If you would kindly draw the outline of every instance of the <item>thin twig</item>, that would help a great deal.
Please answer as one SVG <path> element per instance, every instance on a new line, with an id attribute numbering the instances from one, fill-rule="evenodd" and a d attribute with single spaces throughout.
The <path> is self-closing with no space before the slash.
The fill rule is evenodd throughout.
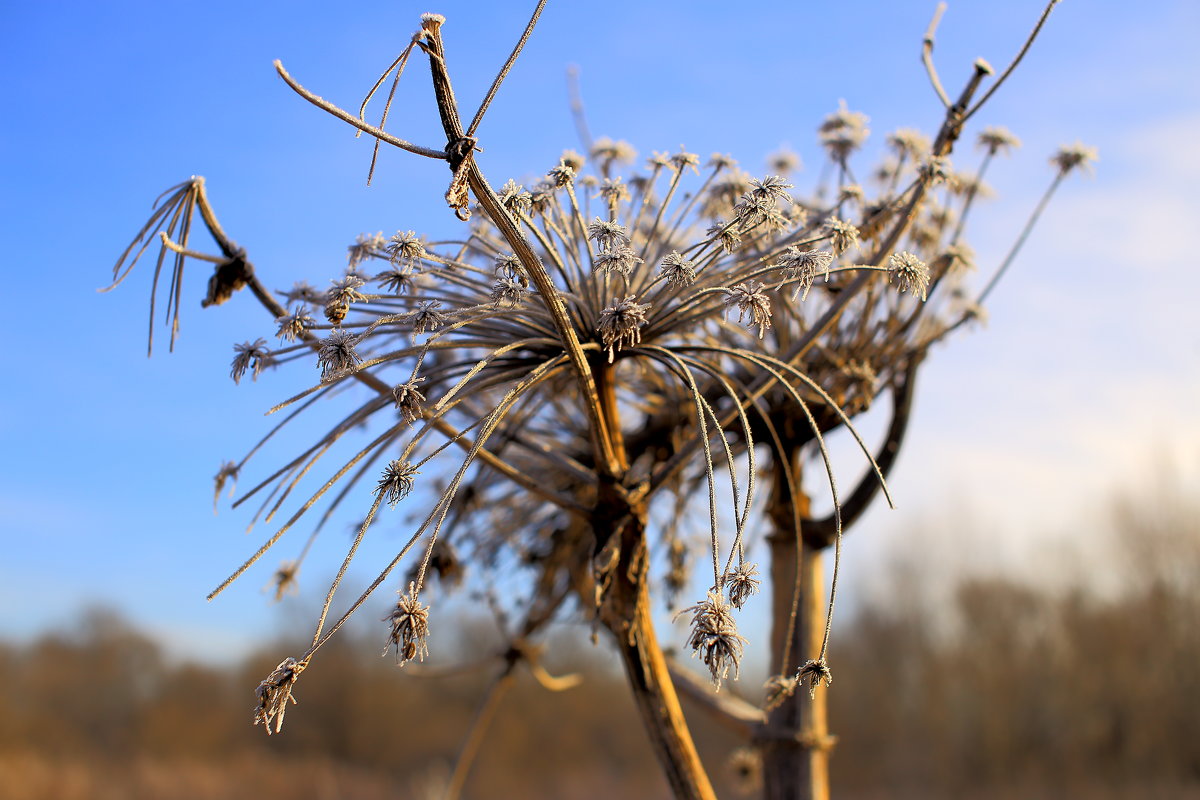
<path id="1" fill-rule="evenodd" d="M 993 85 L 962 117 L 963 123 L 977 112 L 1003 84 L 1015 69 L 1032 45 L 1053 9 L 1060 0 L 1050 0 L 1038 21 L 1019 52 Z"/>
<path id="2" fill-rule="evenodd" d="M 273 63 L 280 77 L 295 91 L 306 100 L 323 110 L 382 141 L 412 153 L 440 160 L 448 160 L 445 151 L 416 145 L 391 135 L 379 128 L 370 125 L 330 102 L 308 90 L 292 78 L 283 66 L 280 60 L 276 59 Z"/>
<path id="3" fill-rule="evenodd" d="M 922 40 L 922 60 L 934 90 L 945 107 L 950 107 L 951 102 L 942 85 L 932 58 L 936 30 L 947 7 L 946 2 L 940 2 L 937 7 Z"/>
<path id="4" fill-rule="evenodd" d="M 487 109 L 494 98 L 501 84 L 506 77 L 533 31 L 547 0 L 539 0 L 538 4 L 533 13 L 522 35 L 495 79 L 466 131 L 467 136 L 473 137 Z"/>

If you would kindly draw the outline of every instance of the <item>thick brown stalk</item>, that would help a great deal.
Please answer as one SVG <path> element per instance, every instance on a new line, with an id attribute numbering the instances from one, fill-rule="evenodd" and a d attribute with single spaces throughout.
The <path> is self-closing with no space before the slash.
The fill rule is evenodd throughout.
<path id="1" fill-rule="evenodd" d="M 671 678 L 667 662 L 657 641 L 652 619 L 647 584 L 647 560 L 645 536 L 645 507 L 630 509 L 615 491 L 604 492 L 593 523 L 598 546 L 609 543 L 615 548 L 616 556 L 604 571 L 603 579 L 607 584 L 600 611 L 601 622 L 613 634 L 638 711 L 674 797 L 678 800 L 715 800 L 715 794 L 694 745 Z"/>
<path id="2" fill-rule="evenodd" d="M 800 492 L 794 501 L 782 468 L 773 470 L 774 478 L 768 513 L 773 528 L 768 540 L 771 551 L 771 589 L 773 622 L 771 639 L 772 665 L 781 666 L 785 676 L 792 676 L 805 661 L 817 658 L 821 649 L 825 619 L 821 550 L 803 541 L 796 519 L 808 516 L 808 498 Z M 764 797 L 768 800 L 829 800 L 828 760 L 835 738 L 828 734 L 826 688 L 818 687 L 814 698 L 810 698 L 807 686 L 802 685 L 768 714 L 767 721 L 758 734 L 763 763 Z M 799 448 L 789 448 L 783 458 L 789 458 L 798 488 L 801 462 Z M 789 624 L 794 610 L 796 614 L 795 625 Z"/>

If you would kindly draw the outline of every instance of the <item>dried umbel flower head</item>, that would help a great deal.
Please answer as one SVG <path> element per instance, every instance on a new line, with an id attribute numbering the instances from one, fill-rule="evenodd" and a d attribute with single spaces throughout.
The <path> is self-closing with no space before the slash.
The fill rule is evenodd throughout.
<path id="1" fill-rule="evenodd" d="M 757 565 L 752 563 L 744 562 L 725 574 L 725 587 L 731 606 L 740 610 L 748 598 L 759 592 L 761 581 L 757 578 L 758 572 Z"/>
<path id="2" fill-rule="evenodd" d="M 731 253 L 737 249 L 741 242 L 741 237 L 737 230 L 735 225 L 726 223 L 721 219 L 716 219 L 713 225 L 707 229 L 707 234 L 711 237 L 716 237 L 720 248 L 726 253 Z"/>
<path id="3" fill-rule="evenodd" d="M 318 350 L 318 365 L 321 370 L 321 380 L 325 382 L 333 380 L 354 369 L 362 360 L 355 350 L 358 340 L 357 336 L 339 328 L 332 331 L 326 339 L 322 340 Z"/>
<path id="4" fill-rule="evenodd" d="M 339 280 L 332 280 L 333 285 L 328 294 L 325 309 L 325 315 L 331 324 L 338 325 L 343 322 L 352 303 L 367 300 L 366 296 L 358 290 L 366 284 L 361 277 L 351 274 Z"/>
<path id="5" fill-rule="evenodd" d="M 510 178 L 502 187 L 499 195 L 502 205 L 512 214 L 518 218 L 529 214 L 532 209 L 532 196 L 529 192 L 525 191 L 523 186 L 518 184 Z"/>
<path id="6" fill-rule="evenodd" d="M 295 306 L 287 316 L 280 317 L 277 321 L 278 326 L 277 337 L 290 342 L 303 338 L 306 331 L 313 324 L 313 320 L 308 314 L 308 309 L 303 306 Z"/>
<path id="7" fill-rule="evenodd" d="M 827 116 L 819 129 L 821 142 L 835 162 L 845 162 L 849 155 L 863 145 L 870 131 L 866 126 L 868 117 L 860 112 L 849 111 L 844 100 L 839 100 L 839 110 Z"/>
<path id="8" fill-rule="evenodd" d="M 832 682 L 832 673 L 824 658 L 816 660 L 809 660 L 801 667 L 796 676 L 796 681 L 807 685 L 809 689 L 810 699 L 815 699 L 816 688 L 822 685 L 829 686 Z"/>
<path id="9" fill-rule="evenodd" d="M 415 478 L 419 473 L 415 466 L 406 460 L 394 459 L 388 464 L 378 482 L 375 493 L 390 504 L 392 508 L 411 492 L 415 483 Z"/>
<path id="10" fill-rule="evenodd" d="M 889 272 L 892 280 L 901 292 L 910 292 L 915 295 L 919 294 L 922 301 L 926 300 L 930 277 L 926 264 L 914 255 L 905 251 L 892 254 L 889 260 Z"/>
<path id="11" fill-rule="evenodd" d="M 696 281 L 696 263 L 685 258 L 677 251 L 673 250 L 664 257 L 660 265 L 661 273 L 668 286 L 674 288 L 685 288 Z"/>
<path id="12" fill-rule="evenodd" d="M 753 747 L 746 746 L 735 749 L 730 755 L 726 766 L 732 774 L 735 789 L 739 794 L 748 795 L 755 793 L 762 787 L 762 757 L 760 751 Z"/>
<path id="13" fill-rule="evenodd" d="M 833 260 L 833 254 L 827 251 L 803 250 L 796 246 L 788 246 L 777 265 L 783 270 L 785 281 L 796 281 L 796 288 L 792 297 L 793 302 L 799 295 L 801 302 L 806 299 L 817 276 L 824 275 L 828 281 L 828 270 Z"/>
<path id="14" fill-rule="evenodd" d="M 417 302 L 417 307 L 413 310 L 404 315 L 404 320 L 411 325 L 413 336 L 421 335 L 431 331 L 435 331 L 444 326 L 449 321 L 449 314 L 441 310 L 442 302 L 435 300 Z"/>
<path id="15" fill-rule="evenodd" d="M 237 462 L 227 461 L 222 464 L 214 478 L 214 514 L 216 511 L 220 496 L 227 482 L 230 482 L 231 497 L 233 490 L 233 485 L 236 481 L 240 468 Z"/>
<path id="16" fill-rule="evenodd" d="M 766 292 L 766 285 L 760 282 L 752 280 L 732 287 L 725 298 L 726 307 L 737 307 L 739 315 L 738 319 L 739 323 L 748 317 L 752 325 L 756 325 L 759 329 L 758 338 L 763 339 L 765 331 L 771 327 L 771 308 L 770 299 Z"/>
<path id="17" fill-rule="evenodd" d="M 999 153 L 1006 153 L 1010 150 L 1020 147 L 1021 143 L 1019 139 L 1006 128 L 999 126 L 990 126 L 983 129 L 978 136 L 978 143 L 981 148 L 992 154 Z"/>
<path id="18" fill-rule="evenodd" d="M 798 680 L 795 676 L 773 675 L 764 683 L 764 711 L 770 712 L 782 704 L 785 700 L 793 695 L 798 685 Z"/>
<path id="19" fill-rule="evenodd" d="M 719 690 L 721 681 L 727 678 L 731 668 L 737 678 L 740 671 L 740 661 L 746 640 L 738 634 L 730 607 L 719 593 L 711 590 L 704 601 L 681 611 L 679 615 L 692 612 L 691 632 L 688 643 L 694 655 L 698 655 L 709 669 L 715 688 Z"/>
<path id="20" fill-rule="evenodd" d="M 285 594 L 299 592 L 296 580 L 299 568 L 299 562 L 290 560 L 282 563 L 273 575 L 269 585 L 273 590 L 273 602 L 280 602 Z"/>
<path id="21" fill-rule="evenodd" d="M 793 151 L 785 148 L 778 151 L 769 156 L 767 162 L 769 169 L 778 174 L 785 176 L 800 169 L 802 163 L 800 157 Z"/>
<path id="22" fill-rule="evenodd" d="M 666 603 L 668 610 L 674 610 L 676 600 L 678 596 L 687 585 L 689 574 L 688 549 L 682 540 L 676 536 L 671 539 L 667 552 L 668 570 L 664 580 L 664 586 L 666 590 Z"/>
<path id="23" fill-rule="evenodd" d="M 415 283 L 415 273 L 409 268 L 386 270 L 376 275 L 374 280 L 386 292 L 398 295 L 411 292 Z"/>
<path id="24" fill-rule="evenodd" d="M 604 250 L 596 255 L 593 262 L 595 273 L 607 273 L 616 272 L 628 279 L 635 268 L 644 262 L 628 244 L 617 244 L 610 249 Z"/>
<path id="25" fill-rule="evenodd" d="M 859 231 L 856 226 L 835 216 L 831 216 L 825 223 L 825 232 L 830 240 L 830 245 L 834 256 L 840 255 L 852 246 L 857 244 L 859 237 Z"/>
<path id="26" fill-rule="evenodd" d="M 390 260 L 394 265 L 411 267 L 421 258 L 425 256 L 426 252 L 422 242 L 415 232 L 411 231 L 399 231 L 391 237 L 385 249 Z"/>
<path id="27" fill-rule="evenodd" d="M 560 188 L 568 185 L 574 182 L 577 170 L 569 164 L 564 161 L 560 161 L 558 165 L 552 168 L 547 174 L 554 186 Z"/>
<path id="28" fill-rule="evenodd" d="M 1050 158 L 1050 163 L 1057 168 L 1061 175 L 1065 175 L 1073 171 L 1092 172 L 1092 165 L 1098 158 L 1098 152 L 1095 148 L 1084 145 L 1080 141 L 1070 145 L 1063 146 Z"/>
<path id="29" fill-rule="evenodd" d="M 629 230 L 622 224 L 597 217 L 593 222 L 588 225 L 588 238 L 596 242 L 598 246 L 604 250 L 610 249 L 616 246 L 628 246 L 630 242 Z"/>
<path id="30" fill-rule="evenodd" d="M 888 135 L 887 144 L 895 151 L 898 156 L 914 161 L 921 161 L 930 151 L 930 139 L 920 131 L 909 128 L 901 128 Z"/>
<path id="31" fill-rule="evenodd" d="M 386 245 L 387 241 L 381 231 L 374 234 L 359 234 L 356 238 L 356 242 L 348 247 L 348 266 L 352 269 L 370 257 L 382 251 Z"/>
<path id="32" fill-rule="evenodd" d="M 426 399 L 417 386 L 424 378 L 415 378 L 392 388 L 392 393 L 395 406 L 400 412 L 405 421 L 412 422 L 422 416 L 422 404 Z"/>
<path id="33" fill-rule="evenodd" d="M 231 377 L 237 385 L 248 369 L 252 372 L 252 379 L 255 381 L 264 368 L 271 365 L 273 361 L 265 339 L 259 338 L 252 342 L 246 342 L 234 345 L 235 355 L 231 365 Z"/>
<path id="34" fill-rule="evenodd" d="M 261 682 L 255 691 L 258 702 L 254 710 L 253 724 L 263 724 L 268 735 L 280 732 L 284 719 L 288 702 L 297 703 L 291 692 L 300 674 L 307 667 L 307 662 L 288 657 L 278 664 L 268 677 Z"/>
<path id="35" fill-rule="evenodd" d="M 608 351 L 610 364 L 614 359 L 615 351 L 638 344 L 641 339 L 641 329 L 648 321 L 647 314 L 651 305 L 636 303 L 636 295 L 630 295 L 602 309 L 597 325 L 597 332 L 600 336 L 602 344 Z"/>
<path id="36" fill-rule="evenodd" d="M 394 647 L 396 652 L 397 665 L 401 666 L 414 659 L 422 661 L 428 656 L 427 638 L 429 634 L 428 617 L 429 607 L 421 605 L 414 582 L 409 584 L 407 593 L 402 590 L 398 592 L 400 596 L 394 609 L 383 621 L 390 622 L 391 627 L 387 645 L 383 652 L 383 656 Z"/>

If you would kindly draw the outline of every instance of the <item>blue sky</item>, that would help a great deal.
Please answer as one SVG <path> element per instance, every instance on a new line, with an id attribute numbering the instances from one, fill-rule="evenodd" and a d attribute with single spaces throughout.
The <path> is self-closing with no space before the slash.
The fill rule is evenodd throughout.
<path id="1" fill-rule="evenodd" d="M 184 294 L 182 335 L 171 356 L 160 328 L 155 358 L 144 358 L 149 272 L 143 267 L 111 295 L 95 292 L 162 188 L 203 173 L 218 215 L 270 286 L 323 281 L 344 263 L 345 246 L 362 231 L 454 233 L 456 223 L 440 201 L 447 175 L 443 164 L 385 151 L 373 187 L 364 186 L 371 144 L 291 94 L 270 68 L 274 57 L 317 92 L 351 109 L 430 9 L 445 12 L 448 53 L 461 104 L 473 108 L 518 34 L 529 3 L 452 4 L 442 9 L 409 3 L 213 2 L 202 4 L 145 2 L 5 4 L 0 11 L 8 107 L 0 126 L 0 215 L 9 360 L 0 409 L 0 639 L 66 623 L 83 602 L 105 601 L 174 640 L 177 651 L 202 656 L 234 651 L 288 621 L 293 610 L 270 607 L 261 591 L 273 561 L 212 605 L 203 596 L 257 545 L 262 528 L 245 537 L 246 514 L 211 511 L 211 477 L 222 460 L 239 457 L 266 429 L 261 413 L 294 388 L 281 376 L 235 386 L 227 377 L 231 343 L 271 333 L 259 308 L 244 299 L 201 311 L 206 271 L 193 265 Z M 1132 6 L 1115 0 L 1063 0 L 1019 71 L 973 124 L 1006 124 L 1025 146 L 989 177 L 998 194 L 976 219 L 971 238 L 984 270 L 997 262 L 1051 176 L 1046 160 L 1058 145 L 1081 139 L 1101 151 L 1095 178 L 1068 181 L 990 308 L 991 322 L 936 351 L 926 370 L 912 433 L 892 484 L 900 510 L 872 513 L 850 541 L 847 581 L 917 527 L 969 525 L 977 554 L 1018 564 L 1046 531 L 1085 532 L 1098 499 L 1117 487 L 1141 487 L 1161 462 L 1194 477 L 1200 470 L 1200 331 L 1193 309 L 1200 279 L 1187 234 L 1200 214 L 1200 67 L 1192 38 L 1200 28 L 1200 6 L 1187 0 Z M 481 163 L 493 182 L 537 178 L 576 139 L 567 108 L 564 69 L 578 64 L 592 133 L 628 139 L 643 155 L 684 145 L 694 153 L 731 152 L 750 172 L 762 172 L 766 155 L 787 144 L 810 165 L 795 181 L 810 186 L 820 163 L 814 128 L 842 100 L 871 117 L 867 164 L 887 132 L 899 127 L 935 128 L 940 111 L 917 57 L 933 2 L 607 2 L 599 6 L 553 1 L 481 128 Z M 1041 12 L 1040 2 L 959 0 L 944 16 L 935 55 L 948 90 L 954 93 L 978 56 L 1004 66 Z M 440 133 L 425 70 L 415 58 L 388 127 L 408 139 L 436 146 Z"/>

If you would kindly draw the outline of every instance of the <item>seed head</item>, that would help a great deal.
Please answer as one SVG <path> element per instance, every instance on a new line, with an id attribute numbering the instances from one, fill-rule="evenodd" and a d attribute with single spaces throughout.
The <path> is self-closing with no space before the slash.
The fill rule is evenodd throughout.
<path id="1" fill-rule="evenodd" d="M 440 310 L 441 304 L 439 300 L 417 302 L 417 307 L 403 316 L 404 321 L 411 325 L 413 335 L 419 335 L 439 329 L 446 324 L 450 315 Z"/>
<path id="2" fill-rule="evenodd" d="M 964 243 L 955 243 L 947 247 L 941 256 L 946 262 L 946 269 L 953 270 L 971 271 L 975 269 L 975 254 L 972 248 Z"/>
<path id="3" fill-rule="evenodd" d="M 608 250 L 620 246 L 626 246 L 630 244 L 630 238 L 628 228 L 621 224 L 598 217 L 588 225 L 588 238 L 596 242 L 602 250 Z"/>
<path id="4" fill-rule="evenodd" d="M 615 351 L 640 343 L 641 337 L 640 329 L 648 322 L 647 313 L 650 308 L 650 304 L 640 304 L 636 302 L 636 295 L 629 295 L 602 310 L 597 325 L 597 329 L 604 347 L 608 350 L 610 364 L 614 359 Z"/>
<path id="5" fill-rule="evenodd" d="M 779 175 L 766 176 L 761 180 L 751 179 L 750 183 L 752 188 L 748 191 L 752 197 L 769 202 L 772 207 L 781 201 L 791 204 L 793 199 L 787 190 L 793 188 L 792 184 L 788 183 Z"/>
<path id="6" fill-rule="evenodd" d="M 732 774 L 736 791 L 742 795 L 748 795 L 756 793 L 762 786 L 762 774 L 763 766 L 761 753 L 753 747 L 743 746 L 732 751 L 727 762 L 727 767 Z"/>
<path id="7" fill-rule="evenodd" d="M 356 242 L 348 247 L 348 267 L 353 268 L 371 256 L 383 250 L 386 244 L 386 240 L 381 232 L 373 234 L 359 234 L 356 238 Z"/>
<path id="8" fill-rule="evenodd" d="M 606 169 L 611 162 L 632 163 L 636 158 L 637 152 L 627 141 L 621 140 L 614 141 L 608 137 L 602 137 L 594 141 L 591 153 L 593 158 L 602 163 L 602 169 Z"/>
<path id="9" fill-rule="evenodd" d="M 668 286 L 675 288 L 684 288 L 694 283 L 696 276 L 695 263 L 685 258 L 678 252 L 674 250 L 665 257 L 660 266 L 661 271 Z"/>
<path id="10" fill-rule="evenodd" d="M 628 244 L 619 244 L 609 249 L 597 254 L 593 261 L 593 271 L 601 273 L 610 273 L 615 271 L 628 278 L 636 267 L 643 261 Z"/>
<path id="11" fill-rule="evenodd" d="M 752 280 L 747 282 L 736 285 L 729 290 L 724 302 L 727 308 L 736 306 L 739 314 L 738 321 L 742 322 L 748 315 L 751 325 L 757 325 L 759 329 L 759 339 L 764 338 L 765 330 L 771 327 L 771 309 L 770 300 L 765 290 L 765 284 Z"/>
<path id="12" fill-rule="evenodd" d="M 277 320 L 278 326 L 277 337 L 286 341 L 295 341 L 303 337 L 306 330 L 313 322 L 305 306 L 296 306 L 291 311 L 289 315 L 281 317 Z"/>
<path id="13" fill-rule="evenodd" d="M 556 187 L 563 187 L 574 182 L 576 173 L 576 169 L 568 164 L 564 160 L 554 167 L 548 172 L 548 176 Z"/>
<path id="14" fill-rule="evenodd" d="M 629 200 L 631 196 L 628 187 L 619 176 L 618 178 L 605 178 L 600 186 L 599 193 L 606 202 L 610 209 L 615 209 L 621 202 Z"/>
<path id="15" fill-rule="evenodd" d="M 1059 171 L 1062 176 L 1076 170 L 1085 172 L 1090 174 L 1093 170 L 1092 165 L 1098 158 L 1098 153 L 1096 149 L 1085 145 L 1079 142 L 1069 145 L 1062 146 L 1052 157 L 1050 161 Z"/>
<path id="16" fill-rule="evenodd" d="M 722 250 L 727 253 L 733 252 L 741 243 L 741 237 L 734 225 L 727 225 L 722 219 L 716 219 L 713 225 L 708 228 L 706 232 L 709 237 L 716 237 Z"/>
<path id="17" fill-rule="evenodd" d="M 892 254 L 889 260 L 889 270 L 891 278 L 901 292 L 908 291 L 915 295 L 919 293 L 923 301 L 927 299 L 927 293 L 930 277 L 926 264 L 914 255 L 905 251 Z"/>
<path id="18" fill-rule="evenodd" d="M 273 602 L 280 602 L 285 594 L 297 592 L 296 578 L 300 564 L 294 561 L 284 561 L 273 575 L 271 584 L 274 590 Z"/>
<path id="19" fill-rule="evenodd" d="M 920 161 L 930 150 L 930 141 L 924 134 L 917 130 L 909 128 L 902 128 L 895 131 L 887 137 L 887 143 L 898 155 L 913 161 Z"/>
<path id="20" fill-rule="evenodd" d="M 387 292 L 398 295 L 412 292 L 415 274 L 409 265 L 404 267 L 387 270 L 377 275 L 374 280 L 379 283 L 381 288 Z"/>
<path id="21" fill-rule="evenodd" d="M 386 655 L 389 649 L 396 648 L 397 666 L 402 666 L 409 661 L 416 659 L 422 661 L 428 656 L 427 640 L 429 633 L 428 617 L 429 607 L 421 605 L 414 583 L 410 583 L 407 593 L 402 590 L 398 592 L 400 596 L 394 609 L 383 621 L 391 623 L 391 629 L 383 654 Z"/>
<path id="22" fill-rule="evenodd" d="M 832 682 L 832 673 L 825 659 L 807 661 L 796 674 L 796 681 L 807 685 L 809 689 L 810 699 L 815 699 L 816 688 L 821 685 L 829 686 Z"/>
<path id="23" fill-rule="evenodd" d="M 577 173 L 581 170 L 586 162 L 586 158 L 581 154 L 576 151 L 571 149 L 566 149 L 561 155 L 560 162 L 572 168 Z"/>
<path id="24" fill-rule="evenodd" d="M 784 700 L 792 696 L 798 684 L 797 678 L 780 675 L 772 675 L 766 682 L 764 686 L 765 691 L 764 710 L 769 712 L 782 704 Z"/>
<path id="25" fill-rule="evenodd" d="M 832 252 L 813 250 L 801 250 L 796 246 L 789 246 L 777 264 L 784 272 L 784 280 L 796 280 L 797 285 L 792 297 L 793 302 L 799 294 L 801 301 L 805 300 L 817 276 L 823 274 L 828 278 L 828 269 L 833 260 Z"/>
<path id="26" fill-rule="evenodd" d="M 252 342 L 246 342 L 234 345 L 235 355 L 231 365 L 231 377 L 237 385 L 247 370 L 251 370 L 252 377 L 255 381 L 265 367 L 272 365 L 274 361 L 268 349 L 266 340 L 261 337 Z"/>
<path id="27" fill-rule="evenodd" d="M 752 563 L 742 563 L 725 575 L 725 583 L 730 604 L 735 608 L 741 609 L 747 599 L 759 592 L 760 582 L 757 577 L 758 573 L 757 566 Z"/>
<path id="28" fill-rule="evenodd" d="M 840 255 L 859 240 L 859 231 L 856 226 L 835 216 L 831 216 L 825 223 L 825 231 L 830 240 L 830 245 L 835 257 Z"/>
<path id="29" fill-rule="evenodd" d="M 359 338 L 341 328 L 332 331 L 328 337 L 322 341 L 318 350 L 318 365 L 321 370 L 321 378 L 322 382 L 332 380 L 355 368 L 362 360 L 355 350 Z"/>
<path id="30" fill-rule="evenodd" d="M 297 703 L 292 693 L 296 680 L 308 664 L 288 656 L 259 685 L 255 691 L 258 702 L 254 710 L 254 724 L 263 724 L 268 735 L 280 732 L 286 711 L 288 702 Z"/>
<path id="31" fill-rule="evenodd" d="M 391 262 L 395 265 L 407 265 L 411 267 L 415 262 L 426 255 L 426 251 L 422 242 L 415 232 L 411 231 L 398 231 L 391 238 L 385 248 Z"/>
<path id="32" fill-rule="evenodd" d="M 514 308 L 521 305 L 529 293 L 527 280 L 518 279 L 505 275 L 499 275 L 494 281 L 490 297 L 492 303 L 500 307 Z"/>
<path id="33" fill-rule="evenodd" d="M 978 135 L 978 143 L 981 148 L 985 149 L 990 153 L 1005 153 L 1021 146 L 1020 140 L 1006 128 L 997 126 L 988 126 Z"/>
<path id="34" fill-rule="evenodd" d="M 734 670 L 735 680 L 740 671 L 740 661 L 746 640 L 738 634 L 729 605 L 719 593 L 710 590 L 705 601 L 683 610 L 678 614 L 692 613 L 691 632 L 688 643 L 694 655 L 698 655 L 709 669 L 715 688 L 719 690 L 721 681 L 727 678 L 730 669 Z"/>
<path id="35" fill-rule="evenodd" d="M 681 172 L 690 167 L 696 174 L 699 174 L 698 168 L 699 162 L 699 154 L 689 153 L 682 150 L 670 157 L 670 161 L 674 166 L 677 171 Z"/>
<path id="36" fill-rule="evenodd" d="M 328 291 L 325 313 L 328 320 L 335 325 L 340 324 L 345 318 L 351 303 L 364 301 L 368 298 L 358 290 L 365 285 L 365 281 L 359 276 L 352 274 L 332 281 L 332 288 Z"/>
<path id="37" fill-rule="evenodd" d="M 652 151 L 652 156 L 646 162 L 646 166 L 652 169 L 663 169 L 670 168 L 672 165 L 669 152 Z"/>
<path id="38" fill-rule="evenodd" d="M 222 463 L 217 474 L 214 477 L 214 514 L 216 511 L 220 496 L 227 482 L 231 482 L 230 485 L 231 495 L 241 467 L 235 462 L 227 461 Z"/>
<path id="39" fill-rule="evenodd" d="M 422 404 L 426 399 L 416 385 L 425 379 L 419 377 L 394 387 L 392 392 L 395 405 L 406 422 L 412 422 L 422 416 Z"/>
<path id="40" fill-rule="evenodd" d="M 383 497 L 393 508 L 412 491 L 415 483 L 415 478 L 419 473 L 410 462 L 394 459 L 388 464 L 379 480 L 375 493 Z"/>
<path id="41" fill-rule="evenodd" d="M 785 176 L 800 169 L 801 165 L 801 159 L 797 154 L 789 149 L 782 149 L 769 156 L 767 163 L 770 169 L 777 174 Z"/>
<path id="42" fill-rule="evenodd" d="M 532 197 L 530 193 L 525 191 L 523 186 L 517 184 L 510 178 L 502 187 L 499 195 L 502 205 L 512 214 L 519 219 L 530 212 L 532 207 Z"/>
<path id="43" fill-rule="evenodd" d="M 820 140 L 834 161 L 844 162 L 853 151 L 861 147 L 869 134 L 869 130 L 866 126 L 869 117 L 859 112 L 853 112 L 848 109 L 844 100 L 839 100 L 839 110 L 827 116 L 819 129 Z"/>
<path id="44" fill-rule="evenodd" d="M 667 556 L 668 562 L 668 571 L 664 580 L 668 610 L 674 610 L 676 600 L 681 591 L 686 588 L 689 575 L 688 552 L 684 542 L 675 536 L 669 543 Z"/>

